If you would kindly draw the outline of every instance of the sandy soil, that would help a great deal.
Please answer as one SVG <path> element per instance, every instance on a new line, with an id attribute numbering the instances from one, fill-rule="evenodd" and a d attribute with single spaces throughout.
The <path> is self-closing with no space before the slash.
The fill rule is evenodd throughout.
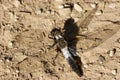
<path id="1" fill-rule="evenodd" d="M 120 80 L 120 0 L 0 0 L 0 80 Z M 63 33 L 66 37 L 67 35 L 66 40 L 73 36 L 79 38 L 75 46 L 78 54 L 80 57 L 83 64 L 82 68 L 84 74 L 81 78 L 71 69 L 68 63 L 62 54 L 62 53 L 58 52 L 56 47 L 49 50 L 49 46 L 55 42 L 47 36 L 54 27 L 59 27 L 63 29 Z M 58 57 L 54 60 L 57 53 L 59 53 Z M 98 4 L 98 8 L 96 8 L 96 4 Z M 73 28 L 73 31 L 69 30 Z M 67 30 L 70 33 L 66 33 Z"/>

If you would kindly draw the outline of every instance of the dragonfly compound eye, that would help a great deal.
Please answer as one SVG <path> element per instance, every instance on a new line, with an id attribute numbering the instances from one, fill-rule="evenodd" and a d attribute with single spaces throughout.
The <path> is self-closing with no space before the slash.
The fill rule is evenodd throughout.
<path id="1" fill-rule="evenodd" d="M 51 31 L 51 35 L 55 37 L 56 36 L 59 34 L 61 34 L 61 31 L 59 29 L 55 28 Z"/>

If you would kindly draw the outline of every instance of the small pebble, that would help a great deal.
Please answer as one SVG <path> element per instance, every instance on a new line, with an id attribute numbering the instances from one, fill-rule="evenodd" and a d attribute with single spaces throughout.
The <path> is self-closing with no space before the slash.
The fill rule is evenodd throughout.
<path id="1" fill-rule="evenodd" d="M 3 62 L 3 60 L 0 60 L 0 62 Z"/>
<path id="2" fill-rule="evenodd" d="M 89 67 L 88 64 L 84 64 L 84 68 L 88 68 Z"/>
<path id="3" fill-rule="evenodd" d="M 17 70 L 14 72 L 18 73 L 21 71 Z"/>
<path id="4" fill-rule="evenodd" d="M 38 15 L 42 13 L 41 10 L 38 10 L 34 12 L 37 14 Z"/>
<path id="5" fill-rule="evenodd" d="M 101 10 L 98 11 L 94 14 L 98 16 L 103 14 L 103 11 Z"/>
<path id="6" fill-rule="evenodd" d="M 14 6 L 18 8 L 20 4 L 21 3 L 17 0 L 14 0 L 13 3 Z"/>
<path id="7" fill-rule="evenodd" d="M 113 8 L 112 9 L 116 7 L 116 4 L 115 3 L 111 3 L 109 6 L 109 8 Z"/>
<path id="8" fill-rule="evenodd" d="M 59 5 L 58 7 L 59 9 L 63 9 L 65 7 L 63 5 Z"/>
<path id="9" fill-rule="evenodd" d="M 117 74 L 117 69 L 113 69 L 115 70 L 112 70 L 112 74 L 115 75 Z"/>
<path id="10" fill-rule="evenodd" d="M 81 6 L 77 4 L 74 4 L 75 11 L 76 9 L 79 13 L 80 12 L 83 10 Z"/>
<path id="11" fill-rule="evenodd" d="M 9 42 L 8 45 L 9 48 L 13 48 L 13 46 L 12 42 Z"/>
<path id="12" fill-rule="evenodd" d="M 10 62 L 8 58 L 6 61 L 6 62 Z"/>
<path id="13" fill-rule="evenodd" d="M 111 57 L 115 55 L 116 51 L 115 47 L 114 49 L 113 49 L 109 51 L 108 52 L 109 56 Z"/>
<path id="14" fill-rule="evenodd" d="M 46 11 L 47 15 L 48 14 L 52 13 L 50 11 Z"/>
<path id="15" fill-rule="evenodd" d="M 103 63 L 105 61 L 105 57 L 101 55 L 100 54 L 99 59 L 100 63 Z"/>
<path id="16" fill-rule="evenodd" d="M 96 4 L 92 3 L 90 5 L 92 8 L 96 8 Z"/>

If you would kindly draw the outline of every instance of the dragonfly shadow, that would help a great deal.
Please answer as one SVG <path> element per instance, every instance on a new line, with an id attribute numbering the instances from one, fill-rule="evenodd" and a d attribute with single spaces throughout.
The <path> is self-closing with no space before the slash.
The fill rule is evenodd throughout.
<path id="1" fill-rule="evenodd" d="M 79 29 L 73 18 L 68 18 L 70 19 L 67 19 L 64 25 L 64 29 L 63 27 L 64 31 L 64 35 L 63 35 L 65 39 L 67 42 L 69 49 L 69 51 L 76 62 L 78 64 L 79 70 L 80 73 L 75 72 L 81 76 L 83 75 L 82 64 L 81 59 L 76 52 L 76 48 L 77 42 L 78 41 L 76 37 L 78 35 L 79 31 Z"/>

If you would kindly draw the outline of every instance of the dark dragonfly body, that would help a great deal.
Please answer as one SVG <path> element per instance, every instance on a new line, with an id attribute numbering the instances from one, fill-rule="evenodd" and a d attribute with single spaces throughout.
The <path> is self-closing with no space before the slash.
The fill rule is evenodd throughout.
<path id="1" fill-rule="evenodd" d="M 76 61 L 78 57 L 79 56 L 75 53 L 77 52 L 73 52 L 75 51 L 71 48 L 68 48 L 67 43 L 67 42 L 62 35 L 61 30 L 56 28 L 55 28 L 51 31 L 51 35 L 52 35 L 54 39 L 56 44 L 57 44 L 57 46 L 62 52 L 65 58 L 66 58 L 72 69 L 74 71 L 80 76 L 82 76 L 83 75 L 81 69 L 80 70 L 81 66 L 80 68 L 79 65 L 78 61 Z"/>

